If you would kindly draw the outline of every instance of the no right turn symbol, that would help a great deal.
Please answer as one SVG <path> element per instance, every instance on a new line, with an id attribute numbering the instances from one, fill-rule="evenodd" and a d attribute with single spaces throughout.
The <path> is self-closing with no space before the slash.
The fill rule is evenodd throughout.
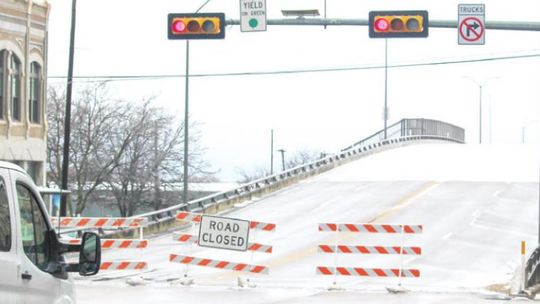
<path id="1" fill-rule="evenodd" d="M 464 19 L 460 22 L 459 29 L 460 29 L 459 33 L 461 38 L 467 41 L 472 42 L 479 42 L 482 40 L 484 33 L 484 26 L 483 22 L 479 19 L 475 17 L 469 17 Z"/>

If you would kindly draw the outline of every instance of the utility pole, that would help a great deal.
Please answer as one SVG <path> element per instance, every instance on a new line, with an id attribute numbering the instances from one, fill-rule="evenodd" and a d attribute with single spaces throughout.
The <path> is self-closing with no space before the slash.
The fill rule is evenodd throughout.
<path id="1" fill-rule="evenodd" d="M 483 84 L 480 84 L 479 87 L 479 144 L 482 144 L 482 92 Z"/>
<path id="2" fill-rule="evenodd" d="M 186 70 L 185 77 L 185 106 L 184 129 L 184 163 L 183 186 L 183 199 L 185 204 L 189 203 L 188 192 L 188 172 L 189 164 L 188 160 L 189 136 L 189 56 L 190 42 L 189 38 L 186 42 L 186 62 L 185 66 Z M 196 14 L 197 13 L 211 0 L 207 0 L 203 5 L 196 10 Z"/>
<path id="3" fill-rule="evenodd" d="M 72 8 L 71 25 L 70 42 L 69 53 L 68 74 L 66 96 L 65 121 L 64 124 L 64 142 L 63 149 L 62 172 L 62 184 L 61 186 L 63 190 L 68 190 L 69 160 L 70 138 L 71 129 L 70 125 L 71 119 L 72 87 L 74 56 L 75 31 L 76 19 L 76 0 L 72 0 Z M 67 195 L 61 195 L 60 216 L 67 216 Z"/>
<path id="4" fill-rule="evenodd" d="M 385 80 L 384 91 L 385 89 L 384 96 L 384 115 L 383 113 L 384 119 L 384 138 L 386 141 L 387 137 L 387 127 L 388 115 L 387 100 L 388 84 L 387 86 L 388 64 L 388 39 L 385 39 L 385 69 L 384 67 L 385 75 Z"/>
<path id="5" fill-rule="evenodd" d="M 282 171 L 285 171 L 285 167 L 284 154 L 286 151 L 283 149 L 278 149 L 280 150 L 276 150 L 281 153 L 282 163 Z"/>
<path id="6" fill-rule="evenodd" d="M 271 129 L 271 145 L 270 150 L 271 154 L 270 171 L 270 175 L 273 175 L 273 171 L 274 163 L 273 165 L 274 157 L 274 131 L 275 130 Z"/>
<path id="7" fill-rule="evenodd" d="M 189 139 L 189 40 L 186 40 L 186 62 L 185 66 L 186 70 L 185 77 L 185 106 L 184 129 L 184 163 L 183 186 L 183 200 L 186 205 L 189 201 L 188 194 L 188 151 L 189 143 L 188 145 Z"/>

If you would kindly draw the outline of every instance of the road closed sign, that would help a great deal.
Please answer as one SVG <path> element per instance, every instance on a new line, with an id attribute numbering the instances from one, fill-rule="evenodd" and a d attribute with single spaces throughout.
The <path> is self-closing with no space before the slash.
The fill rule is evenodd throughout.
<path id="1" fill-rule="evenodd" d="M 248 246 L 249 228 L 249 221 L 222 217 L 210 216 L 204 215 L 201 219 L 199 234 L 198 245 L 204 247 L 241 251 L 247 251 Z"/>

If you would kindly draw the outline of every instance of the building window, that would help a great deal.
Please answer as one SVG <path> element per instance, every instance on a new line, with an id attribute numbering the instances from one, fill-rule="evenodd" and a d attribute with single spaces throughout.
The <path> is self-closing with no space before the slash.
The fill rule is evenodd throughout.
<path id="1" fill-rule="evenodd" d="M 30 86 L 29 109 L 29 118 L 32 123 L 40 123 L 40 104 L 41 98 L 40 78 L 41 68 L 39 64 L 33 61 L 30 68 Z"/>
<path id="2" fill-rule="evenodd" d="M 19 59 L 14 55 L 12 55 L 11 60 L 11 80 L 10 78 L 11 86 L 11 97 L 12 103 L 11 114 L 13 120 L 17 121 L 21 121 L 21 102 L 20 98 L 21 78 L 21 64 Z"/>
<path id="3" fill-rule="evenodd" d="M 5 67 L 4 60 L 6 52 L 7 51 L 4 50 L 0 51 L 0 119 L 5 119 L 4 112 L 5 107 L 4 104 L 5 93 L 4 88 L 4 79 L 5 71 L 4 73 Z"/>

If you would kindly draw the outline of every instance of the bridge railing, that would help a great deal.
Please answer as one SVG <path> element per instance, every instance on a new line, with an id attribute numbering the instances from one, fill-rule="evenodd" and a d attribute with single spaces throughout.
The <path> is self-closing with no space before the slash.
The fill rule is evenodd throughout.
<path id="1" fill-rule="evenodd" d="M 410 136 L 434 136 L 448 139 L 455 142 L 464 143 L 465 141 L 465 132 L 463 128 L 441 121 L 419 118 L 421 119 L 403 119 L 394 124 L 387 127 L 386 135 L 386 139 L 391 139 L 402 138 Z M 360 146 L 365 146 L 383 141 L 384 141 L 384 129 L 364 139 L 342 150 L 343 151 Z"/>
<path id="2" fill-rule="evenodd" d="M 380 131 L 365 139 L 360 141 L 336 154 L 327 156 L 316 160 L 245 184 L 233 189 L 217 193 L 193 200 L 187 203 L 180 204 L 156 211 L 136 215 L 147 218 L 148 224 L 145 230 L 149 233 L 165 230 L 175 225 L 175 215 L 180 211 L 205 212 L 215 213 L 233 207 L 235 203 L 250 199 L 281 188 L 307 177 L 324 172 L 344 163 L 351 161 L 379 150 L 401 145 L 415 141 L 424 140 L 433 140 L 464 143 L 464 129 L 439 121 L 424 119 L 404 119 L 387 129 L 387 140 L 382 137 Z"/>

